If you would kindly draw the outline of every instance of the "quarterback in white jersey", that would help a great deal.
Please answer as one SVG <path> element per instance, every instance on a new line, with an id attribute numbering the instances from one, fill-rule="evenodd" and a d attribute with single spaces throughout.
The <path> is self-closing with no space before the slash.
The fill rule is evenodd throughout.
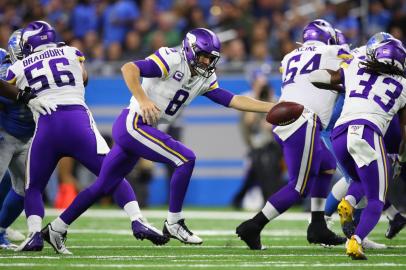
<path id="1" fill-rule="evenodd" d="M 155 63 L 160 68 L 160 76 L 149 78 L 144 76 L 141 86 L 150 100 L 155 103 L 159 110 L 158 124 L 170 124 L 178 117 L 183 109 L 196 97 L 204 94 L 212 90 L 219 88 L 216 75 L 214 72 L 207 77 L 201 76 L 194 76 L 190 68 L 181 51 L 178 51 L 172 48 L 163 47 L 147 58 Z M 131 113 L 142 113 L 139 102 L 135 97 L 132 97 L 130 106 L 129 106 Z"/>
<path id="2" fill-rule="evenodd" d="M 389 124 L 393 117 L 399 110 L 404 108 L 406 103 L 406 94 L 405 90 L 406 84 L 405 73 L 406 51 L 402 44 L 399 40 L 390 38 L 379 43 L 368 55 L 364 62 L 356 57 L 348 66 L 336 71 L 320 70 L 315 72 L 317 76 L 312 76 L 313 80 L 318 77 L 317 82 L 337 84 L 344 83 L 346 90 L 346 95 L 342 112 L 332 133 L 333 148 L 338 159 L 355 182 L 360 182 L 368 203 L 361 216 L 360 221 L 347 246 L 347 254 L 354 259 L 366 259 L 361 242 L 377 224 L 384 206 L 388 185 L 388 181 L 391 177 L 391 170 L 383 138 Z M 405 121 L 405 116 L 403 112 L 401 121 Z"/>
<path id="3" fill-rule="evenodd" d="M 155 127 L 159 123 L 170 123 L 179 115 L 180 111 L 198 95 L 204 95 L 217 103 L 240 110 L 266 113 L 273 107 L 273 103 L 259 101 L 245 96 L 235 95 L 228 91 L 219 87 L 214 70 L 220 55 L 220 42 L 218 38 L 211 30 L 199 28 L 188 32 L 183 42 L 181 51 L 169 48 L 161 48 L 145 59 L 127 63 L 122 68 L 122 74 L 127 85 L 133 96 L 129 108 L 123 110 L 113 126 L 113 137 L 115 144 L 104 161 L 102 172 L 96 181 L 89 189 L 93 195 L 89 200 L 88 193 L 80 193 L 75 202 L 60 216 L 68 225 L 86 209 L 79 206 L 90 200 L 94 202 L 110 188 L 120 183 L 125 175 L 130 172 L 140 157 L 153 161 L 169 164 L 175 168 L 170 185 L 169 210 L 167 219 L 164 223 L 163 235 L 168 238 L 174 238 L 184 243 L 193 244 L 201 244 L 203 240 L 189 230 L 182 215 L 182 206 L 194 166 L 196 157 L 192 150 Z M 133 223 L 133 231 L 138 228 Z M 139 81 L 143 77 L 142 85 Z M 88 207 L 92 204 L 86 203 Z"/>

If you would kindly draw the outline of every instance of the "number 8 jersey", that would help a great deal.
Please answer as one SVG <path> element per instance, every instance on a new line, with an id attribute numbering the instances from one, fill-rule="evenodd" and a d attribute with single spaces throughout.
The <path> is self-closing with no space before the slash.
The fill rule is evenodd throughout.
<path id="1" fill-rule="evenodd" d="M 406 80 L 400 76 L 382 75 L 370 72 L 364 68 L 362 64 L 360 64 L 363 60 L 355 58 L 347 65 L 342 68 L 346 93 L 342 112 L 340 117 L 336 123 L 336 127 L 349 121 L 357 119 L 364 119 L 369 121 L 376 125 L 384 135 L 394 115 L 406 105 L 406 91 L 404 91 L 406 84 Z"/>
<path id="2" fill-rule="evenodd" d="M 211 90 L 218 88 L 217 78 L 214 72 L 208 79 L 202 76 L 192 76 L 189 66 L 182 53 L 172 48 L 162 47 L 153 54 L 147 57 L 147 60 L 153 61 L 161 69 L 161 76 L 152 78 L 144 77 L 142 81 L 142 87 L 146 94 L 156 105 L 160 110 L 160 117 L 157 124 L 169 124 L 173 122 L 184 108 L 197 96 L 202 95 Z M 129 107 L 131 112 L 141 113 L 138 101 L 133 96 Z"/>
<path id="3" fill-rule="evenodd" d="M 6 79 L 9 83 L 14 84 L 19 88 L 23 90 L 26 86 L 30 86 L 38 96 L 45 96 L 60 105 L 82 105 L 86 107 L 84 99 L 84 86 L 81 65 L 85 58 L 81 52 L 73 47 L 67 46 L 57 47 L 56 45 L 34 53 L 22 59 L 17 61 L 8 69 Z"/>
<path id="4" fill-rule="evenodd" d="M 291 101 L 299 103 L 316 113 L 320 119 L 324 128 L 326 128 L 330 120 L 337 96 L 336 92 L 320 89 L 311 84 L 308 78 L 308 74 L 314 70 L 325 69 L 337 70 L 344 59 L 352 58 L 341 46 L 333 45 L 327 45 L 318 41 L 308 41 L 298 48 L 286 55 L 281 62 L 282 82 L 282 88 L 280 101 Z"/>

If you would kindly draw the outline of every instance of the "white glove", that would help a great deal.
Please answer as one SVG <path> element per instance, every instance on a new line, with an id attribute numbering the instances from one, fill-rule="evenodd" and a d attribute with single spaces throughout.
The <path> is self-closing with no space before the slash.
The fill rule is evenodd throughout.
<path id="1" fill-rule="evenodd" d="M 28 101 L 28 106 L 33 112 L 37 112 L 43 115 L 51 114 L 53 112 L 51 111 L 56 111 L 57 107 L 57 104 L 52 101 L 49 100 L 49 99 L 42 97 L 37 97 Z"/>

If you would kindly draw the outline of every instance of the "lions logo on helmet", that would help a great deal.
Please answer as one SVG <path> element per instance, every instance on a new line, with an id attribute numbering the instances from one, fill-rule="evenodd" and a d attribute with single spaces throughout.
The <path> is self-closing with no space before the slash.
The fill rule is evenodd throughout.
<path id="1" fill-rule="evenodd" d="M 209 30 L 204 28 L 198 28 L 192 30 L 186 34 L 186 36 L 182 43 L 182 51 L 185 58 L 189 64 L 192 69 L 198 74 L 206 78 L 210 77 L 215 71 L 216 65 L 220 57 L 220 52 L 221 44 L 216 34 Z M 200 56 L 208 57 L 210 60 L 210 64 L 208 65 L 200 62 L 199 59 Z"/>
<path id="2" fill-rule="evenodd" d="M 374 58 L 378 61 L 382 63 L 386 63 L 395 66 L 404 72 L 406 65 L 406 50 L 403 45 L 400 41 L 394 38 L 389 38 L 376 45 L 372 53 L 367 55 L 368 59 Z"/>
<path id="3" fill-rule="evenodd" d="M 20 46 L 24 57 L 26 57 L 34 52 L 42 50 L 46 48 L 51 44 L 55 44 L 56 36 L 55 31 L 51 25 L 44 21 L 35 21 L 30 23 L 23 29 L 21 38 L 20 42 Z"/>
<path id="4" fill-rule="evenodd" d="M 7 49 L 10 56 L 10 59 L 12 63 L 17 62 L 15 61 L 20 60 L 23 58 L 22 51 L 20 46 L 20 42 L 23 29 L 19 29 L 15 31 L 14 31 L 10 37 L 8 41 L 8 44 Z"/>
<path id="5" fill-rule="evenodd" d="M 385 32 L 379 32 L 375 34 L 367 41 L 366 48 L 367 55 L 368 54 L 372 54 L 374 49 L 378 46 L 379 42 L 380 44 L 381 42 L 391 38 L 395 38 L 390 34 Z"/>

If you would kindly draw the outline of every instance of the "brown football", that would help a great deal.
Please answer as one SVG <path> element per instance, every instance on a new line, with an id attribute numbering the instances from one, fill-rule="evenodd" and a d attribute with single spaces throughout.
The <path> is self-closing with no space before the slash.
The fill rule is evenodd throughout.
<path id="1" fill-rule="evenodd" d="M 280 102 L 273 107 L 268 113 L 266 119 L 267 121 L 273 125 L 283 126 L 288 125 L 292 123 L 298 119 L 301 115 L 304 109 L 304 106 L 300 104 L 293 102 L 285 101 L 287 102 Z"/>

